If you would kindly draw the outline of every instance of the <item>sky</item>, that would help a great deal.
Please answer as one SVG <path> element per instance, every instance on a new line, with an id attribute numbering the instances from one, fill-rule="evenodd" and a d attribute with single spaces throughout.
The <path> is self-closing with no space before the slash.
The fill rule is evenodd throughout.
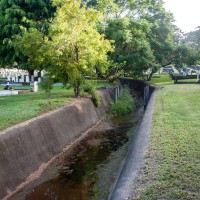
<path id="1" fill-rule="evenodd" d="M 169 12 L 173 13 L 175 20 L 175 24 L 184 32 L 189 32 L 195 30 L 196 26 L 200 26 L 200 0 L 164 0 L 165 4 L 165 7 L 166 11 L 171 11 Z"/>

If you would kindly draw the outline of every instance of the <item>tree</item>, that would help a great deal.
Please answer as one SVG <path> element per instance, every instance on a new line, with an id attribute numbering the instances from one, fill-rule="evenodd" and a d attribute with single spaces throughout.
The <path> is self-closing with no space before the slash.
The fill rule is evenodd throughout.
<path id="1" fill-rule="evenodd" d="M 196 50 L 197 51 L 199 51 L 200 49 L 200 27 L 196 27 L 198 28 L 194 31 L 188 32 L 190 33 L 185 34 L 185 38 L 184 43 L 188 45 L 190 47 Z"/>
<path id="2" fill-rule="evenodd" d="M 24 66 L 24 68 L 35 70 L 34 69 L 42 70 L 45 67 L 44 58 L 42 55 L 45 50 L 43 49 L 47 46 L 44 45 L 45 41 L 45 35 L 41 32 L 39 31 L 35 28 L 31 28 L 27 30 L 23 32 L 24 33 L 20 35 L 16 35 L 14 40 L 13 42 L 13 46 L 15 51 L 15 55 L 20 57 L 20 55 L 22 55 L 21 57 L 26 58 L 26 61 L 22 63 L 21 67 L 22 66 Z"/>
<path id="3" fill-rule="evenodd" d="M 174 40 L 175 42 L 175 27 L 173 24 L 173 18 L 172 14 L 165 11 L 163 4 L 164 4 L 163 0 L 110 0 L 105 3 L 105 0 L 99 0 L 97 1 L 92 0 L 88 1 L 83 1 L 88 3 L 89 6 L 93 6 L 97 9 L 102 10 L 106 14 L 105 21 L 100 27 L 99 31 L 105 34 L 107 39 L 114 40 L 115 50 L 110 56 L 110 59 L 117 65 L 110 65 L 110 73 L 113 74 L 113 72 L 117 73 L 122 72 L 122 69 L 134 77 L 142 76 L 147 69 L 150 73 L 148 79 L 150 79 L 154 72 L 158 70 L 159 66 L 163 66 L 173 61 L 172 60 L 173 54 L 175 47 Z"/>
<path id="4" fill-rule="evenodd" d="M 45 57 L 45 62 L 49 64 L 48 70 L 57 77 L 65 84 L 68 82 L 74 87 L 75 96 L 78 97 L 80 94 L 80 87 L 86 75 L 92 75 L 96 73 L 96 69 L 103 71 L 106 70 L 107 64 L 107 52 L 111 51 L 112 47 L 109 41 L 104 39 L 103 35 L 99 34 L 96 28 L 96 24 L 99 19 L 99 13 L 93 9 L 86 9 L 83 5 L 81 8 L 81 2 L 79 1 L 69 0 L 65 1 L 59 0 L 55 0 L 54 4 L 57 8 L 56 14 L 54 19 L 50 26 L 50 39 L 45 42 L 45 51 L 43 54 Z"/>
<path id="5" fill-rule="evenodd" d="M 154 0 L 82 0 L 82 4 L 85 5 L 89 6 L 87 7 L 92 7 L 102 12 L 107 16 L 105 17 L 114 18 L 121 18 L 125 16 L 129 16 L 132 18 L 139 18 L 139 17 L 145 10 L 148 6 L 148 5 L 152 5 L 153 2 L 154 4 Z"/>
<path id="6" fill-rule="evenodd" d="M 185 44 L 181 45 L 177 46 L 177 47 L 174 53 L 175 57 L 174 58 L 174 62 L 173 62 L 175 65 L 183 67 L 185 65 L 193 65 L 198 64 L 199 58 L 199 52 L 192 48 L 187 45 L 183 45 Z"/>
<path id="7" fill-rule="evenodd" d="M 50 19 L 53 15 L 55 9 L 52 5 L 51 0 L 17 0 L 19 1 L 13 0 L 0 0 L 0 31 L 1 29 L 0 36 L 0 65 L 2 66 L 13 65 L 14 61 L 18 63 L 18 65 L 25 64 L 27 61 L 26 57 L 23 56 L 23 54 L 16 53 L 16 52 L 13 46 L 14 36 L 17 35 L 22 35 L 27 29 L 32 27 L 36 28 L 40 32 L 46 34 L 48 33 L 48 23 Z"/>
<path id="8" fill-rule="evenodd" d="M 115 50 L 114 52 L 110 54 L 110 59 L 122 67 L 120 68 L 110 67 L 110 73 L 114 71 L 120 75 L 119 71 L 122 71 L 122 69 L 127 73 L 136 78 L 137 77 L 142 75 L 154 61 L 154 57 L 149 43 L 147 39 L 147 35 L 150 30 L 149 23 L 145 20 L 136 19 L 132 19 L 127 17 L 112 19 L 108 20 L 108 26 L 106 30 L 106 35 L 109 40 L 114 40 Z"/>
<path id="9" fill-rule="evenodd" d="M 98 29 L 100 33 L 105 34 L 106 38 L 112 41 L 114 41 L 115 49 L 109 56 L 110 64 L 109 69 L 106 75 L 108 77 L 112 80 L 118 77 L 126 71 L 126 73 L 131 73 L 132 76 L 136 77 L 142 74 L 147 70 L 147 66 L 151 66 L 152 62 L 154 61 L 154 57 L 149 43 L 147 39 L 147 35 L 150 30 L 149 24 L 146 20 L 142 20 L 139 18 L 146 8 L 150 2 L 147 0 L 108 0 L 109 1 L 101 0 L 96 1 L 94 0 L 87 1 L 82 1 L 90 7 L 92 6 L 98 10 L 102 11 L 104 14 L 103 22 L 99 24 Z"/>
<path id="10" fill-rule="evenodd" d="M 171 64 L 173 61 L 173 56 L 176 44 L 175 43 L 175 28 L 176 28 L 173 24 L 174 18 L 173 20 L 173 15 L 165 10 L 163 5 L 163 1 L 161 0 L 155 0 L 153 5 L 149 6 L 147 13 L 144 14 L 144 18 L 151 24 L 151 30 L 149 34 L 148 35 L 148 39 L 150 43 L 151 47 L 152 50 L 155 57 L 155 65 L 151 68 L 151 72 L 149 75 L 148 80 L 150 80 L 153 74 L 154 73 L 158 70 L 158 66 L 165 66 Z"/>

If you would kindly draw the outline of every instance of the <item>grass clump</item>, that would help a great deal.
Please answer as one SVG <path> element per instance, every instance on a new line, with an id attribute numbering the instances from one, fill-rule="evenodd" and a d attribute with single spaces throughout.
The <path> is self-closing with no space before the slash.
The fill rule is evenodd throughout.
<path id="1" fill-rule="evenodd" d="M 121 92 L 117 101 L 113 101 L 110 103 L 109 112 L 108 110 L 109 115 L 114 116 L 121 116 L 131 112 L 135 107 L 135 103 L 133 98 L 128 87 L 124 87 Z"/>

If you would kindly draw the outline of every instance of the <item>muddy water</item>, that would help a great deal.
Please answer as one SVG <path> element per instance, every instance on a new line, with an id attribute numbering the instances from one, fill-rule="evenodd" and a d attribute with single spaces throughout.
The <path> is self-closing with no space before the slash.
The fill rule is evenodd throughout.
<path id="1" fill-rule="evenodd" d="M 17 197 L 12 199 L 41 200 L 69 200 L 106 199 L 111 191 L 118 174 L 122 162 L 127 152 L 128 145 L 136 127 L 142 117 L 143 113 L 142 108 L 139 108 L 133 113 L 122 117 L 104 121 L 92 131 L 69 152 L 64 153 L 62 156 L 53 163 L 49 167 L 45 172 L 42 177 L 30 186 L 21 191 L 21 197 Z"/>

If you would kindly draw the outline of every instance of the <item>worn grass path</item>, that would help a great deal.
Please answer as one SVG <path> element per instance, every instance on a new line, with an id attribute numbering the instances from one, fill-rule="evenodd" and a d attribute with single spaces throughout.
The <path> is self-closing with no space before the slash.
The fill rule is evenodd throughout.
<path id="1" fill-rule="evenodd" d="M 163 87 L 157 94 L 156 99 L 155 110 L 153 118 L 153 124 L 150 144 L 149 145 L 149 149 L 146 155 L 146 164 L 141 173 L 141 177 L 138 181 L 137 195 L 131 199 L 159 199 L 157 200 L 165 199 L 169 200 L 178 199 L 192 199 L 196 200 L 200 199 L 200 84 L 173 84 L 170 80 L 166 81 L 166 77 L 164 77 Z M 161 85 L 162 80 L 158 80 L 160 87 Z M 156 84 L 155 78 L 154 83 Z"/>

